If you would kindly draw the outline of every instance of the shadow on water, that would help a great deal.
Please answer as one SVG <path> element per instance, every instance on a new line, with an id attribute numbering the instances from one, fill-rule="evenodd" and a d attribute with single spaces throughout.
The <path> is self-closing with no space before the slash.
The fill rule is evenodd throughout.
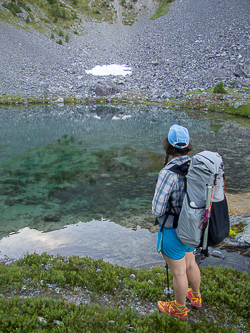
<path id="1" fill-rule="evenodd" d="M 240 118 L 215 114 L 188 113 L 161 108 L 150 108 L 144 107 L 136 108 L 105 106 L 80 106 L 68 106 L 63 107 L 51 106 L 0 109 L 1 118 L 0 123 L 0 207 L 1 211 L 0 236 L 3 241 L 8 234 L 24 230 L 33 230 L 42 232 L 42 236 L 70 225 L 75 225 L 80 221 L 85 223 L 94 220 L 108 219 L 123 227 L 135 230 L 140 226 L 155 235 L 156 229 L 152 228 L 151 203 L 158 172 L 162 167 L 164 157 L 161 145 L 171 125 L 177 123 L 188 127 L 195 149 L 193 153 L 206 149 L 217 151 L 223 156 L 227 177 L 227 188 L 228 193 L 250 192 L 250 156 L 249 151 L 250 131 L 247 119 L 244 127 Z M 28 250 L 32 252 L 37 250 L 35 242 L 33 247 Z M 13 244 L 14 234 L 7 239 Z M 30 235 L 25 241 L 34 238 Z M 86 238 L 83 231 L 82 238 Z"/>

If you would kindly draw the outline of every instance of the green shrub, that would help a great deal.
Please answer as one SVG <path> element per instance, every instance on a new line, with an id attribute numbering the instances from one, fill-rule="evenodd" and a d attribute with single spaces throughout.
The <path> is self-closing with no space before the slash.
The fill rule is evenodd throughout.
<path id="1" fill-rule="evenodd" d="M 61 12 L 61 15 L 62 19 L 66 20 L 66 12 L 64 8 L 63 8 Z"/>
<path id="2" fill-rule="evenodd" d="M 77 12 L 73 12 L 72 17 L 73 19 L 77 19 L 78 17 L 77 16 Z"/>
<path id="3" fill-rule="evenodd" d="M 56 43 L 60 44 L 61 46 L 63 43 L 61 39 L 60 38 Z"/>
<path id="4" fill-rule="evenodd" d="M 61 29 L 58 33 L 58 35 L 59 37 L 63 37 L 64 35 L 62 30 Z"/>
<path id="5" fill-rule="evenodd" d="M 53 5 L 51 4 L 56 4 L 57 2 L 57 0 L 46 0 L 50 3 L 49 4 Z"/>
<path id="6" fill-rule="evenodd" d="M 10 10 L 13 15 L 16 15 L 18 13 L 22 13 L 22 11 L 19 5 L 14 2 L 9 2 L 11 3 L 6 3 L 2 4 L 2 6 Z"/>
<path id="7" fill-rule="evenodd" d="M 74 29 L 74 34 L 78 35 L 77 34 L 79 33 L 75 30 Z"/>
<path id="8" fill-rule="evenodd" d="M 51 34 L 50 38 L 53 39 L 55 38 L 54 33 L 51 33 Z"/>
<path id="9" fill-rule="evenodd" d="M 66 19 L 66 16 L 65 9 L 62 9 L 62 12 L 60 9 L 57 3 L 55 6 L 53 6 L 52 10 L 51 15 L 55 17 L 55 19 L 61 18 Z"/>
<path id="10" fill-rule="evenodd" d="M 220 93 L 225 94 L 228 92 L 224 89 L 223 84 L 223 82 L 221 81 L 218 83 L 217 84 L 213 90 L 214 93 Z"/>
<path id="11" fill-rule="evenodd" d="M 30 22 L 29 16 L 27 16 L 26 21 L 27 24 L 31 23 Z"/>
<path id="12" fill-rule="evenodd" d="M 67 33 L 65 37 L 65 42 L 67 42 L 68 44 L 69 40 L 69 35 Z"/>
<path id="13" fill-rule="evenodd" d="M 18 2 L 17 0 L 17 4 L 25 10 L 31 12 L 31 10 L 29 6 L 24 3 L 24 2 L 19 0 Z"/>

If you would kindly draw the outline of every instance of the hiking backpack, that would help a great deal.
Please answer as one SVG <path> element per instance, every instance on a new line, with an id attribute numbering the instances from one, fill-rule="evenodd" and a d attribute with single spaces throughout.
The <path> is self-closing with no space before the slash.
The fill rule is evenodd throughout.
<path id="1" fill-rule="evenodd" d="M 181 242 L 191 247 L 198 247 L 202 245 L 204 231 L 209 220 L 207 246 L 213 246 L 217 245 L 225 239 L 229 234 L 230 227 L 228 209 L 226 198 L 224 192 L 224 168 L 222 158 L 218 153 L 209 151 L 204 151 L 195 155 L 191 158 L 189 167 L 187 162 L 181 165 L 169 166 L 169 170 L 181 175 L 185 176 L 185 193 L 180 215 L 168 211 L 164 216 L 156 219 L 163 227 L 176 228 L 177 235 Z M 212 185 L 211 200 L 209 211 L 205 208 L 207 192 L 207 185 Z"/>

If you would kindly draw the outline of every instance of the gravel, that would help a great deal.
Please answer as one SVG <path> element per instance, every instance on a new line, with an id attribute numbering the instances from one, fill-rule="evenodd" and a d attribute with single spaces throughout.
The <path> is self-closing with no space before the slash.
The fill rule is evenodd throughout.
<path id="1" fill-rule="evenodd" d="M 96 97 L 96 85 L 109 80 L 116 84 L 118 90 L 115 94 L 122 97 L 128 95 L 136 97 L 140 94 L 152 100 L 166 99 L 172 96 L 181 96 L 186 92 L 214 87 L 219 81 L 223 81 L 225 86 L 235 87 L 250 86 L 250 52 L 250 23 L 249 19 L 250 7 L 250 0 L 206 0 L 202 1 L 196 0 L 185 1 L 181 0 L 175 0 L 172 4 L 168 14 L 155 20 L 143 16 L 131 26 L 124 26 L 119 23 L 115 24 L 86 22 L 82 23 L 84 33 L 80 35 L 72 35 L 68 43 L 58 44 L 47 36 L 36 31 L 22 30 L 0 21 L 0 95 L 20 93 L 25 96 L 63 96 L 72 94 L 81 99 Z M 95 76 L 84 71 L 98 65 L 108 64 L 124 64 L 132 68 L 132 74 L 124 76 Z M 109 91 L 102 94 L 111 95 L 115 93 Z"/>

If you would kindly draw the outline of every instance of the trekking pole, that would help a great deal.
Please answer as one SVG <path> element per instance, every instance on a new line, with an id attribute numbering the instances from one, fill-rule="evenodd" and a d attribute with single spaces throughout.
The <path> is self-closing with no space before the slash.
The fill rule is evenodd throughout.
<path id="1" fill-rule="evenodd" d="M 206 215 L 207 223 L 207 224 L 204 231 L 202 246 L 202 251 L 207 258 L 208 256 L 207 242 L 208 240 L 208 232 L 210 215 L 211 193 L 212 195 L 212 185 L 207 185 L 206 201 L 204 219 Z M 204 222 L 206 221 L 202 221 Z"/>
<path id="2" fill-rule="evenodd" d="M 165 269 L 166 267 L 167 281 L 167 287 L 164 291 L 167 295 L 171 295 L 173 292 L 173 291 L 169 286 L 169 274 L 168 269 L 168 265 L 166 262 Z"/>

